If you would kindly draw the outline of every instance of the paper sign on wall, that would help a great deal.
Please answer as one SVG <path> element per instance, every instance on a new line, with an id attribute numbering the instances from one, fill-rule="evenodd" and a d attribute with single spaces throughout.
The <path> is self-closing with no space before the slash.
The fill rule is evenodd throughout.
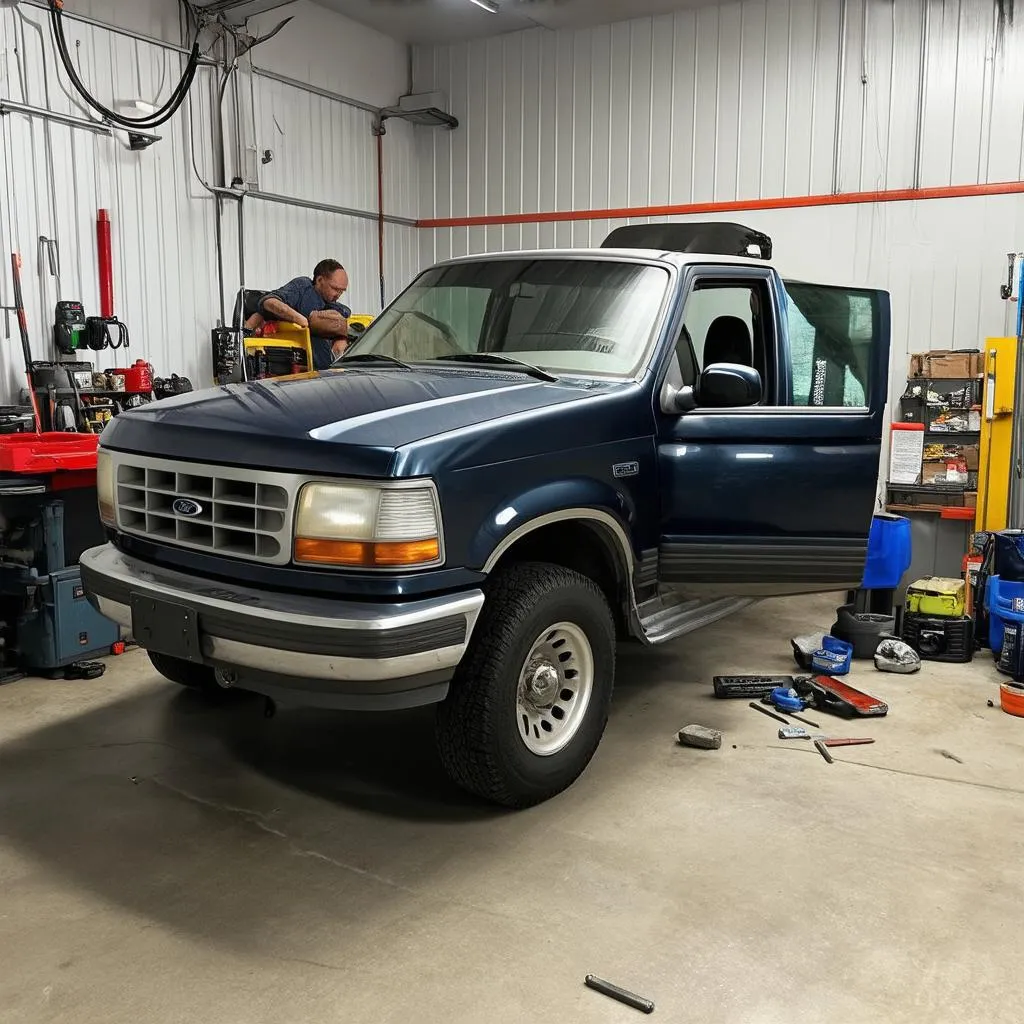
<path id="1" fill-rule="evenodd" d="M 893 424 L 890 437 L 889 470 L 890 483 L 908 485 L 919 483 L 922 470 L 925 432 L 922 424 Z"/>

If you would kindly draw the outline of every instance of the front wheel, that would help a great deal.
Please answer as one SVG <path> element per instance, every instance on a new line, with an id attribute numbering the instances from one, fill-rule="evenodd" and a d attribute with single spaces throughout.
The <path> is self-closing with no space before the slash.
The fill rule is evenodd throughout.
<path id="1" fill-rule="evenodd" d="M 493 802 L 517 808 L 538 804 L 569 787 L 585 769 L 596 750 L 607 721 L 614 680 L 615 626 L 607 601 L 595 582 L 567 568 L 541 563 L 523 563 L 500 572 L 488 586 L 486 601 L 466 655 L 455 673 L 447 699 L 437 709 L 438 748 L 447 773 L 460 786 Z"/>

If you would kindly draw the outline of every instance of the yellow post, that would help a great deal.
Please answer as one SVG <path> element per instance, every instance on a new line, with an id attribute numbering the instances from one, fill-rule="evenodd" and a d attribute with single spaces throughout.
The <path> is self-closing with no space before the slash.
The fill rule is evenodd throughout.
<path id="1" fill-rule="evenodd" d="M 1017 342 L 1015 338 L 988 338 L 985 343 L 985 371 L 981 420 L 981 438 L 977 506 L 975 521 L 975 531 L 997 531 L 1007 528 L 1010 465 L 1012 452 L 1012 414 L 1015 386 Z"/>

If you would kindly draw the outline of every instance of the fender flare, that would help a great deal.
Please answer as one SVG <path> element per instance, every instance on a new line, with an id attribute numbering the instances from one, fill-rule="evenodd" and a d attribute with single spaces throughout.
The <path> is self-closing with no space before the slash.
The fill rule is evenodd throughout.
<path id="1" fill-rule="evenodd" d="M 610 544 L 623 572 L 627 586 L 631 593 L 635 557 L 630 538 L 628 523 L 634 518 L 631 504 L 623 493 L 602 482 L 583 478 L 577 478 L 549 483 L 503 501 L 491 510 L 470 546 L 471 564 L 481 566 L 484 573 L 490 573 L 502 555 L 519 540 L 537 530 L 557 522 L 583 521 L 598 530 Z"/>

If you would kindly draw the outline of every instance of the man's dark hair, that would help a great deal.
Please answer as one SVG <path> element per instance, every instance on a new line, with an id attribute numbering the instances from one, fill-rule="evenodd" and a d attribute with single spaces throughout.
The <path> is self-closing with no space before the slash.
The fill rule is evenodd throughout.
<path id="1" fill-rule="evenodd" d="M 342 264 L 334 259 L 326 259 L 319 262 L 315 267 L 313 273 L 313 280 L 315 281 L 321 277 L 327 277 L 344 268 Z"/>

